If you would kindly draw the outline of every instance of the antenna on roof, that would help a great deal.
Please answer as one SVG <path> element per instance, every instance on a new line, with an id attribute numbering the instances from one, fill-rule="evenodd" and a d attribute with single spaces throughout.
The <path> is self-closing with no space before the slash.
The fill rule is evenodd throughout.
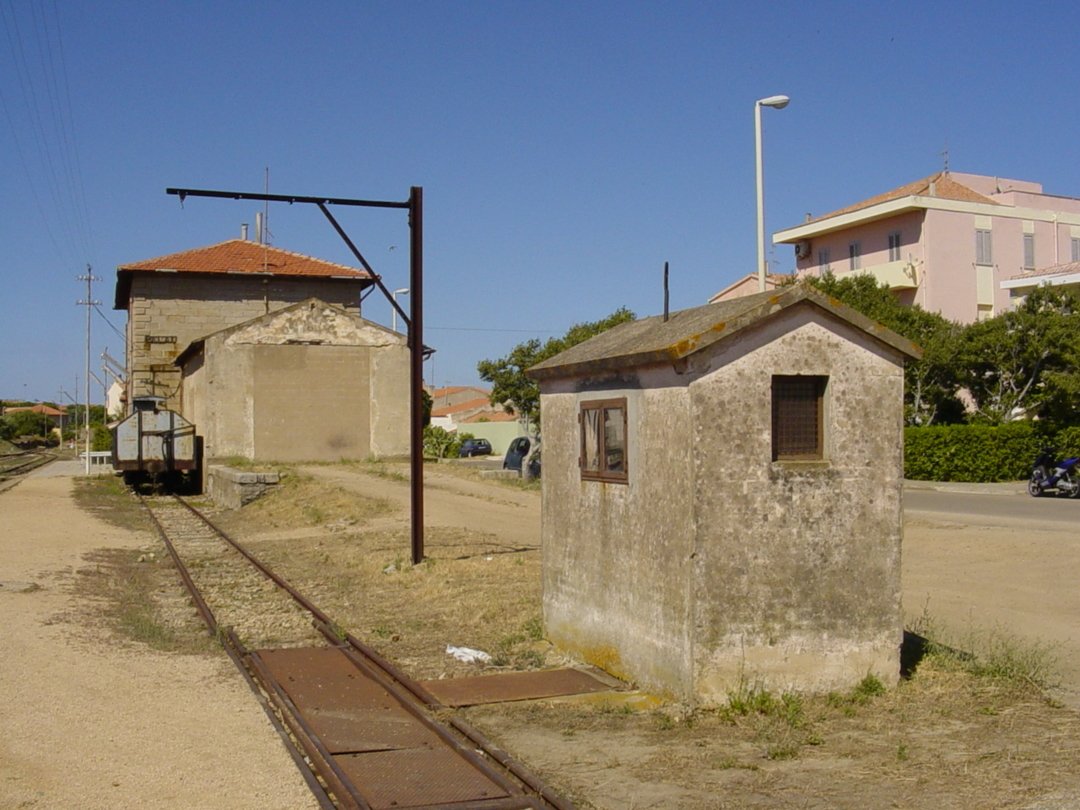
<path id="1" fill-rule="evenodd" d="M 669 263 L 665 260 L 664 267 L 663 278 L 664 300 L 664 305 L 663 309 L 664 315 L 664 322 L 669 321 Z"/>
<path id="2" fill-rule="evenodd" d="M 263 228 L 262 237 L 262 244 L 268 244 L 270 234 L 268 225 L 269 207 L 269 200 L 264 200 Z M 264 194 L 269 196 L 269 167 L 264 167 Z"/>
<path id="3" fill-rule="evenodd" d="M 943 151 L 938 154 L 943 158 L 943 173 L 948 175 L 949 171 L 949 152 L 948 145 L 947 140 Z"/>

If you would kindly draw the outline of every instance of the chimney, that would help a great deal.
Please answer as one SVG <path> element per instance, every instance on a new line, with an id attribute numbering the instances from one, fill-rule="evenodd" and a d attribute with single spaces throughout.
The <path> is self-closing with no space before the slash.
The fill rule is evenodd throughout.
<path id="1" fill-rule="evenodd" d="M 936 181 L 931 180 L 929 184 L 929 196 L 934 197 L 936 196 Z"/>
<path id="2" fill-rule="evenodd" d="M 248 223 L 241 223 L 241 239 L 247 242 L 248 238 Z"/>

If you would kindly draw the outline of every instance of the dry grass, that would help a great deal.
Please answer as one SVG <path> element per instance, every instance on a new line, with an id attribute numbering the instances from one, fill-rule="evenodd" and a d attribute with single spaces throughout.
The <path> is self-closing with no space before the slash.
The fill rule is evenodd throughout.
<path id="1" fill-rule="evenodd" d="M 86 556 L 71 585 L 71 591 L 89 613 L 94 634 L 104 629 L 123 641 L 146 645 L 155 650 L 193 654 L 208 654 L 219 648 L 194 610 L 181 587 L 178 575 L 170 560 L 159 549 L 147 548 L 142 550 L 120 549 L 100 549 Z"/>
<path id="2" fill-rule="evenodd" d="M 915 808 L 1025 808 L 1048 796 L 1065 797 L 1045 807 L 1071 807 L 1080 796 L 1080 724 L 1075 713 L 1046 700 L 1040 686 L 1050 681 L 1052 652 L 999 635 L 974 657 L 934 644 L 911 678 L 888 690 L 870 678 L 849 692 L 817 696 L 771 694 L 748 686 L 733 693 L 727 707 L 703 710 L 672 704 L 641 711 L 607 698 L 510 704 L 468 710 L 467 716 L 585 808 Z M 291 473 L 278 492 L 237 512 L 219 515 L 218 522 L 307 594 L 340 624 L 422 679 L 475 673 L 480 669 L 446 656 L 446 644 L 479 648 L 493 654 L 499 667 L 532 667 L 559 662 L 557 656 L 540 638 L 540 551 L 509 548 L 497 535 L 478 530 L 427 528 L 427 560 L 414 567 L 408 561 L 408 515 L 400 508 Z M 393 481 L 401 468 L 387 464 L 382 474 Z M 459 473 L 472 482 L 481 478 L 466 468 Z M 144 599 L 162 598 L 146 588 Z"/>

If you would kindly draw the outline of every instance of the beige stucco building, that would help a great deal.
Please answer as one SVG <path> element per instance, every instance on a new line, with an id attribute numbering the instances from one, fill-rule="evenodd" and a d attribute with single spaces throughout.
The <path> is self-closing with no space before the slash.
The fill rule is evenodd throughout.
<path id="1" fill-rule="evenodd" d="M 889 683 L 898 679 L 902 624 L 900 583 L 903 364 L 919 351 L 903 338 L 801 285 L 623 324 L 530 369 L 540 385 L 544 439 L 542 524 L 544 621 L 547 635 L 558 647 L 618 675 L 687 700 L 721 702 L 741 683 L 784 689 L 826 690 L 851 685 L 870 672 Z"/>
<path id="2" fill-rule="evenodd" d="M 209 459 L 233 457 L 276 462 L 325 461 L 406 455 L 409 451 L 409 353 L 404 336 L 337 306 L 312 298 L 195 340 L 175 359 L 182 378 L 178 409 L 197 426 Z"/>
<path id="3" fill-rule="evenodd" d="M 309 298 L 314 297 L 359 315 L 361 292 L 373 282 L 368 272 L 243 239 L 239 239 L 119 266 L 115 294 L 115 309 L 127 311 L 126 397 L 128 412 L 134 396 L 151 395 L 165 397 L 167 406 L 177 408 L 181 369 L 173 361 L 188 344 L 209 334 Z"/>

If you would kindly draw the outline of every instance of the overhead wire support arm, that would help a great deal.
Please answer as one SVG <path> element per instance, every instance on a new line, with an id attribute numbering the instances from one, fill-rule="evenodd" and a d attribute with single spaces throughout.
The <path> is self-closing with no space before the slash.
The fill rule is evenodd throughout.
<path id="1" fill-rule="evenodd" d="M 403 320 L 408 330 L 411 322 L 409 318 L 393 296 L 383 283 L 380 276 L 373 270 L 349 237 L 344 231 L 323 202 L 317 202 L 316 204 L 348 247 L 358 261 L 369 274 L 378 288 Z M 412 334 L 409 330 L 410 341 Z"/>
<path id="2" fill-rule="evenodd" d="M 325 205 L 339 205 L 384 208 L 409 209 L 412 201 L 387 201 L 290 195 L 197 189 L 166 188 L 166 194 L 178 196 L 182 203 L 186 197 L 203 197 L 238 200 L 248 200 Z"/>
<path id="3" fill-rule="evenodd" d="M 187 197 L 202 197 L 223 199 L 310 204 L 318 206 L 361 265 L 406 324 L 410 354 L 410 388 L 411 398 L 410 421 L 411 467 L 411 548 L 413 564 L 419 564 L 424 558 L 423 443 L 422 365 L 424 357 L 422 284 L 423 270 L 423 188 L 413 185 L 408 201 L 387 201 L 182 188 L 166 187 L 166 194 L 177 196 L 182 204 Z M 410 243 L 410 314 L 406 314 L 328 209 L 330 205 L 407 210 L 409 217 Z"/>

